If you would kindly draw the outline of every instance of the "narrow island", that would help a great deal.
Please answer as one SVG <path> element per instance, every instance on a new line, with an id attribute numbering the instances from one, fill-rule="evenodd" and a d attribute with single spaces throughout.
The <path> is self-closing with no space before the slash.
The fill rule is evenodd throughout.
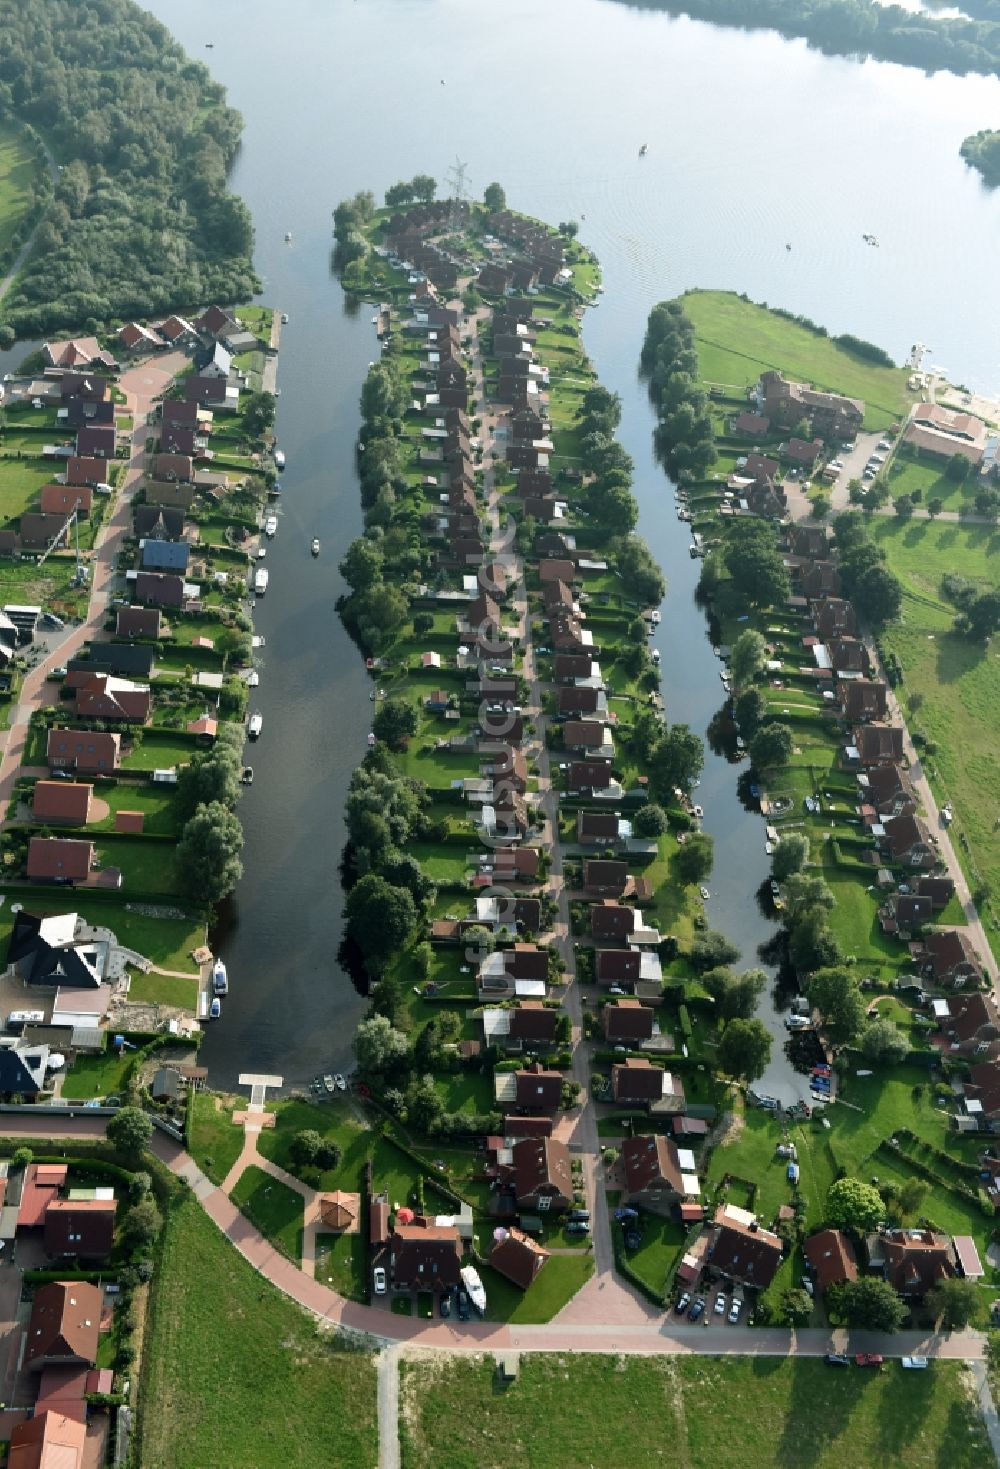
<path id="1" fill-rule="evenodd" d="M 977 133 L 969 136 L 962 142 L 961 155 L 969 165 L 978 171 L 986 185 L 993 187 L 1000 187 L 1000 130 L 982 130 Z"/>

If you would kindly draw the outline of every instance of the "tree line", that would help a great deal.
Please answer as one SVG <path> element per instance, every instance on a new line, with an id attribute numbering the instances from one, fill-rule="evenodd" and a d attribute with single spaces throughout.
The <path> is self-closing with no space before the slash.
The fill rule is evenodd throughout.
<path id="1" fill-rule="evenodd" d="M 25 0 L 0 0 L 0 117 L 14 117 L 35 127 L 61 164 L 54 194 L 35 236 L 31 256 L 4 302 L 2 328 L 21 337 L 68 329 L 95 332 L 125 318 L 149 316 L 211 300 L 230 302 L 248 298 L 260 287 L 252 267 L 253 227 L 245 203 L 227 190 L 227 175 L 239 144 L 243 121 L 204 66 L 191 60 L 158 21 L 129 0 L 91 0 L 85 7 L 68 0 L 48 0 L 44 7 Z"/>

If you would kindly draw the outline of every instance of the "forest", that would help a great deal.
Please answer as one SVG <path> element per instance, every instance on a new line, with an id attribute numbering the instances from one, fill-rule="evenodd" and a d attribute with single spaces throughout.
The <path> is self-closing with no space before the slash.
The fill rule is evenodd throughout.
<path id="1" fill-rule="evenodd" d="M 800 37 L 829 55 L 868 56 L 930 71 L 947 70 L 961 75 L 967 73 L 1000 74 L 1000 0 L 973 0 L 964 7 L 970 18 L 940 18 L 923 13 L 907 11 L 898 5 L 883 6 L 875 0 L 625 0 L 633 8 L 663 10 L 719 24 L 750 29 L 773 29 L 788 37 Z"/>
<path id="2" fill-rule="evenodd" d="M 969 165 L 977 169 L 986 184 L 992 187 L 1000 186 L 1000 130 L 984 130 L 965 138 L 961 148 L 961 155 Z"/>
<path id="3" fill-rule="evenodd" d="M 145 317 L 209 301 L 243 301 L 260 288 L 252 267 L 253 228 L 245 203 L 227 190 L 226 176 L 239 146 L 242 120 L 204 66 L 191 60 L 160 23 L 129 0 L 44 0 L 0 0 L 0 114 L 30 125 L 47 145 L 56 174 L 54 193 L 35 236 L 29 260 L 0 306 L 0 344 L 66 329 L 92 332 L 132 316 Z"/>

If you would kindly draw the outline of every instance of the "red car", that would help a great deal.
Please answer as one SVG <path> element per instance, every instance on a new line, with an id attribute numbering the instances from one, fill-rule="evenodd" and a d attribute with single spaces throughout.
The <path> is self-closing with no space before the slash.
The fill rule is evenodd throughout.
<path id="1" fill-rule="evenodd" d="M 874 1353 L 858 1353 L 855 1357 L 856 1366 L 879 1369 L 883 1364 L 884 1359 L 882 1355 Z"/>

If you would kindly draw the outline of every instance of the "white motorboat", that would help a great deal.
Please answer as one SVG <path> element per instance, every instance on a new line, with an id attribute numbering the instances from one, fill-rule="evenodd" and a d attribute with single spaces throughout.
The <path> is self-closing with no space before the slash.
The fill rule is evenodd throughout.
<path id="1" fill-rule="evenodd" d="M 217 1020 L 221 1018 L 221 999 L 218 997 L 214 997 L 211 1002 L 208 1013 L 209 1020 Z"/>
<path id="2" fill-rule="evenodd" d="M 654 664 L 659 664 L 661 655 L 658 649 L 654 648 L 651 652 L 651 658 Z"/>
<path id="3" fill-rule="evenodd" d="M 269 538 L 273 538 L 276 534 L 278 527 L 278 521 L 275 515 L 270 515 L 265 518 L 264 527 L 265 535 Z"/>
<path id="4" fill-rule="evenodd" d="M 266 547 L 261 546 L 257 549 L 256 558 L 259 561 L 266 558 Z"/>
<path id="5" fill-rule="evenodd" d="M 710 896 L 709 890 L 704 886 L 700 886 L 699 891 L 701 897 L 703 901 L 707 901 Z"/>
<path id="6" fill-rule="evenodd" d="M 279 448 L 275 448 L 273 456 L 275 467 L 279 470 L 284 470 L 286 466 L 286 457 L 283 451 Z"/>
<path id="7" fill-rule="evenodd" d="M 320 553 L 320 542 L 318 537 L 313 537 L 310 549 L 313 557 L 318 557 Z"/>
<path id="8" fill-rule="evenodd" d="M 260 736 L 262 729 L 262 713 L 255 711 L 250 717 L 248 724 L 248 735 L 251 740 L 256 740 Z"/>
<path id="9" fill-rule="evenodd" d="M 283 312 L 281 315 L 281 324 L 288 324 L 289 320 L 289 316 L 287 312 Z"/>
<path id="10" fill-rule="evenodd" d="M 255 572 L 253 586 L 254 591 L 257 596 L 263 596 L 266 592 L 269 579 L 269 574 L 267 570 L 263 568 L 258 568 Z"/>
<path id="11" fill-rule="evenodd" d="M 659 609 L 653 609 L 650 615 L 650 619 L 653 624 L 659 624 L 661 621 L 661 613 Z"/>
<path id="12" fill-rule="evenodd" d="M 254 775 L 253 767 L 248 765 L 243 768 L 241 776 L 241 782 L 245 785 L 250 785 L 253 783 Z"/>
<path id="13" fill-rule="evenodd" d="M 461 1268 L 460 1273 L 462 1281 L 472 1303 L 480 1313 L 485 1313 L 487 1302 L 486 1293 L 480 1277 L 476 1269 L 470 1265 Z"/>
<path id="14" fill-rule="evenodd" d="M 213 994 L 219 996 L 227 995 L 229 991 L 227 969 L 221 958 L 216 958 L 213 970 Z"/>
<path id="15" fill-rule="evenodd" d="M 248 674 L 247 681 L 248 687 L 258 687 L 260 680 L 259 672 L 254 669 Z"/>

